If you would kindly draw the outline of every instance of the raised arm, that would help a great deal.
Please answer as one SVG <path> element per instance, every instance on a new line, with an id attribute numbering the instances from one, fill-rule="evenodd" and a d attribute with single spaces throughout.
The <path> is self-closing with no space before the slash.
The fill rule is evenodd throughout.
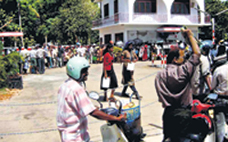
<path id="1" fill-rule="evenodd" d="M 199 47 L 195 38 L 191 30 L 189 29 L 185 29 L 187 30 L 182 30 L 184 38 L 188 38 L 189 42 L 189 43 L 191 46 L 194 54 L 196 54 L 200 56 L 201 55 Z"/>

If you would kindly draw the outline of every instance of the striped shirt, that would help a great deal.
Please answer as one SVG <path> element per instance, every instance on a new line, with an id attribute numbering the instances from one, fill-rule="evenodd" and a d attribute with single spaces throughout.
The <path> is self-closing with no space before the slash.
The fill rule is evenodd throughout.
<path id="1" fill-rule="evenodd" d="M 88 97 L 83 87 L 77 82 L 72 79 L 67 79 L 61 86 L 58 92 L 58 103 L 57 122 L 58 130 L 60 131 L 62 140 L 64 142 L 86 142 L 90 140 L 89 134 L 88 131 L 88 125 L 87 116 L 96 109 Z"/>

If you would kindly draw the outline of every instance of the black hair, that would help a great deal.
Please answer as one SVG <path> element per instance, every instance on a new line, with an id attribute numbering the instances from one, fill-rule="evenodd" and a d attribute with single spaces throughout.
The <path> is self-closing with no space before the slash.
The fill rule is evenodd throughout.
<path id="1" fill-rule="evenodd" d="M 132 41 L 128 41 L 125 45 L 124 50 L 128 50 L 130 52 L 132 49 L 129 48 L 130 45 L 134 45 L 134 42 Z"/>
<path id="2" fill-rule="evenodd" d="M 180 55 L 179 52 L 179 50 L 177 49 L 173 50 L 171 50 L 168 55 L 167 58 L 167 64 L 171 64 L 174 58 L 177 58 L 178 59 Z"/>
<path id="3" fill-rule="evenodd" d="M 109 42 L 106 46 L 105 50 L 103 51 L 103 55 L 105 55 L 108 51 L 109 53 L 109 49 L 113 48 L 113 45 L 110 43 Z"/>
<path id="4" fill-rule="evenodd" d="M 212 48 L 208 45 L 204 45 L 202 48 L 202 50 L 207 57 L 209 53 L 210 52 L 210 48 Z"/>
<path id="5" fill-rule="evenodd" d="M 218 49 L 217 57 L 218 56 L 225 54 L 226 47 L 224 45 L 220 45 Z"/>

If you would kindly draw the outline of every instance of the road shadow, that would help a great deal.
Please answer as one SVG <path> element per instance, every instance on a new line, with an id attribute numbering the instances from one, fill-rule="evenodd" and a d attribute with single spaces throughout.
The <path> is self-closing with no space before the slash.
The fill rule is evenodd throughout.
<path id="1" fill-rule="evenodd" d="M 115 92 L 114 94 L 114 98 L 116 96 L 123 98 L 129 98 L 129 96 L 123 96 L 122 97 L 121 92 Z M 104 95 L 105 94 L 101 95 L 100 94 L 99 101 L 102 102 L 107 102 L 103 99 L 105 98 Z M 110 93 L 108 93 L 108 98 L 110 95 Z M 126 93 L 126 94 L 130 95 L 127 93 Z"/>
<path id="2" fill-rule="evenodd" d="M 126 95 L 127 96 L 122 96 L 122 92 L 115 92 L 114 95 L 117 96 L 124 98 L 129 98 L 130 96 L 130 94 L 129 93 L 125 93 Z"/>
<path id="3" fill-rule="evenodd" d="M 159 129 L 163 129 L 164 128 L 160 126 L 155 124 L 149 123 L 149 125 L 155 127 Z"/>
<path id="4" fill-rule="evenodd" d="M 148 65 L 149 67 L 158 68 L 162 68 L 162 66 L 160 65 Z"/>

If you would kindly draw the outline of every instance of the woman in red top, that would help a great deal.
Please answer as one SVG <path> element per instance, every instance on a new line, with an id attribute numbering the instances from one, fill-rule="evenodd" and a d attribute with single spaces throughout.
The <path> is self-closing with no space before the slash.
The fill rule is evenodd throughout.
<path id="1" fill-rule="evenodd" d="M 146 44 L 144 47 L 144 53 L 142 59 L 144 61 L 146 61 L 148 58 L 147 54 L 147 50 L 148 46 Z"/>
<path id="2" fill-rule="evenodd" d="M 100 88 L 105 91 L 104 96 L 105 94 L 104 99 L 104 101 L 108 101 L 107 95 L 107 91 L 108 89 L 112 89 L 111 93 L 110 98 L 114 98 L 115 87 L 116 88 L 118 87 L 117 80 L 113 67 L 113 62 L 114 58 L 113 53 L 113 46 L 112 44 L 108 44 L 106 47 L 106 48 L 103 53 L 104 56 L 103 61 L 103 73 L 101 79 L 101 83 Z M 103 82 L 103 78 L 110 78 L 110 84 L 108 88 L 105 88 L 102 86 Z"/>

